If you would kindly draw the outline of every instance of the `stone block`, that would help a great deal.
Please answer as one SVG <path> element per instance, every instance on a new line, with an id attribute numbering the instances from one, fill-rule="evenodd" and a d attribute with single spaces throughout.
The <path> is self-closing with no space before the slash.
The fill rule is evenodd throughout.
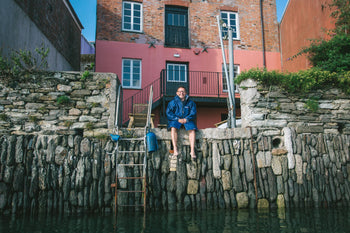
<path id="1" fill-rule="evenodd" d="M 298 126 L 296 127 L 296 131 L 298 134 L 309 133 L 322 133 L 324 130 L 323 126 L 319 125 L 311 126 L 304 125 L 302 126 Z"/>
<path id="2" fill-rule="evenodd" d="M 215 179 L 221 178 L 220 160 L 220 154 L 217 143 L 214 142 L 212 148 L 212 152 L 213 168 L 213 174 Z"/>
<path id="3" fill-rule="evenodd" d="M 277 199 L 277 205 L 279 209 L 284 209 L 285 207 L 285 202 L 284 195 L 282 194 L 278 194 Z"/>
<path id="4" fill-rule="evenodd" d="M 266 199 L 258 199 L 257 207 L 258 211 L 260 209 L 268 209 L 269 207 L 269 201 Z"/>
<path id="5" fill-rule="evenodd" d="M 187 194 L 193 195 L 198 193 L 198 190 L 199 184 L 197 180 L 188 180 L 187 190 Z"/>
<path id="6" fill-rule="evenodd" d="M 230 172 L 226 170 L 222 170 L 222 182 L 223 188 L 226 192 L 226 190 L 231 190 L 232 188 L 232 183 L 231 174 Z"/>
<path id="7" fill-rule="evenodd" d="M 272 161 L 271 166 L 274 174 L 277 175 L 282 175 L 282 167 L 279 157 L 273 156 L 272 157 Z"/>
<path id="8" fill-rule="evenodd" d="M 249 201 L 248 194 L 245 192 L 239 192 L 241 193 L 237 193 L 236 196 L 237 204 L 239 209 L 243 209 L 248 207 Z"/>

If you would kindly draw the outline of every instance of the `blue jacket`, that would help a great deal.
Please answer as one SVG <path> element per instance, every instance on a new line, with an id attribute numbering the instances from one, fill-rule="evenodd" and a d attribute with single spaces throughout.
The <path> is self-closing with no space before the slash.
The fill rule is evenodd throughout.
<path id="1" fill-rule="evenodd" d="M 166 114 L 169 121 L 176 121 L 183 118 L 187 119 L 187 121 L 194 121 L 196 118 L 197 113 L 196 108 L 196 104 L 191 100 L 190 100 L 188 95 L 187 94 L 184 101 L 183 101 L 177 96 L 175 96 L 173 100 L 170 101 L 167 107 Z"/>

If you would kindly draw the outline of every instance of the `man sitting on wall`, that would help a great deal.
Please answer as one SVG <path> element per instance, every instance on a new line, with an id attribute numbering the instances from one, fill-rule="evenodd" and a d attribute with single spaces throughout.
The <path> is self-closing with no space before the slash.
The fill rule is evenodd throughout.
<path id="1" fill-rule="evenodd" d="M 189 99 L 189 97 L 186 93 L 185 87 L 181 86 L 177 89 L 176 95 L 173 100 L 170 101 L 167 107 L 166 113 L 168 120 L 168 129 L 171 129 L 171 135 L 173 147 L 174 151 L 173 158 L 177 158 L 179 152 L 177 146 L 177 130 L 183 127 L 189 132 L 189 137 L 191 153 L 191 159 L 195 161 L 196 160 L 195 147 L 195 132 L 197 128 L 195 121 L 197 113 L 196 109 L 196 105 L 193 101 Z"/>

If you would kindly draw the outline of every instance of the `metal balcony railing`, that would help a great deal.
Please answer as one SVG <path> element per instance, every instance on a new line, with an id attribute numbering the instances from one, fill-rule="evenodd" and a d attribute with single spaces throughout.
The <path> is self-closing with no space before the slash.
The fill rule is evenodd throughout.
<path id="1" fill-rule="evenodd" d="M 167 70 L 165 69 L 160 72 L 160 77 L 158 78 L 134 95 L 123 101 L 123 109 L 122 118 L 124 123 L 129 119 L 128 114 L 133 112 L 133 104 L 143 104 L 147 103 L 149 91 L 151 86 L 153 86 L 153 103 L 159 100 L 163 97 L 170 97 L 175 95 L 178 86 L 185 86 L 188 90 L 188 94 L 192 97 L 224 98 L 227 98 L 228 94 L 225 89 L 226 83 L 223 78 L 224 77 L 222 72 L 214 72 L 192 71 L 187 72 L 187 82 L 167 82 Z"/>

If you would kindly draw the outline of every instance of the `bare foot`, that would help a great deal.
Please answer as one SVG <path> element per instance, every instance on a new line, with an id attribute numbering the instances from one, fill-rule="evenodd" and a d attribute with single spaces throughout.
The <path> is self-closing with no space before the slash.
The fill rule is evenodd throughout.
<path id="1" fill-rule="evenodd" d="M 191 153 L 191 160 L 196 161 L 197 159 L 196 155 L 194 154 L 196 153 Z"/>
<path id="2" fill-rule="evenodd" d="M 177 159 L 178 155 L 178 152 L 173 152 L 175 153 L 170 153 L 169 156 L 170 159 Z"/>

